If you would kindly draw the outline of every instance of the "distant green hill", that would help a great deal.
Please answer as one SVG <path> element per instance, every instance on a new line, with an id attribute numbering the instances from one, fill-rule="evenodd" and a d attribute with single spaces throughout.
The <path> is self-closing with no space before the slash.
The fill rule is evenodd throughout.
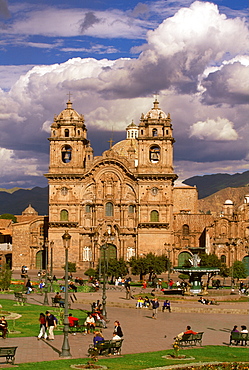
<path id="1" fill-rule="evenodd" d="M 233 175 L 227 174 L 218 174 L 199 176 L 195 176 L 187 179 L 182 183 L 192 186 L 196 186 L 198 190 L 199 196 L 199 200 L 228 187 L 234 188 L 239 187 L 245 186 L 249 184 L 249 171 L 242 173 L 237 173 Z"/>
<path id="2" fill-rule="evenodd" d="M 21 215 L 23 211 L 27 208 L 30 203 L 33 208 L 37 211 L 39 215 L 48 215 L 48 187 L 44 188 L 36 187 L 30 190 L 24 189 L 19 189 L 11 193 L 6 191 L 0 191 L 0 215 L 6 213 L 17 215 Z"/>

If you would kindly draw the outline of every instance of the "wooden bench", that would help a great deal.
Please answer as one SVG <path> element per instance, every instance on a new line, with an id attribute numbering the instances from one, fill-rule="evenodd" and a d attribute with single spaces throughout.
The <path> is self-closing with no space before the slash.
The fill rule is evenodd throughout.
<path id="1" fill-rule="evenodd" d="M 249 341 L 249 335 L 248 333 L 232 332 L 230 336 L 230 345 L 234 344 L 233 343 L 232 344 L 233 340 L 235 345 L 238 345 L 241 341 L 241 345 L 243 345 L 243 342 L 245 346 L 247 345 L 247 341 Z"/>
<path id="2" fill-rule="evenodd" d="M 6 358 L 6 362 L 9 363 L 14 364 L 15 358 L 16 349 L 19 347 L 0 347 L 0 357 L 4 357 Z"/>
<path id="3" fill-rule="evenodd" d="M 65 303 L 65 301 L 66 300 L 62 299 L 59 301 L 58 301 L 53 297 L 51 298 L 52 302 L 52 307 L 64 307 Z M 71 304 L 69 301 L 68 304 L 69 309 L 71 308 Z"/>
<path id="4" fill-rule="evenodd" d="M 121 340 L 105 340 L 102 342 L 95 345 L 97 346 L 95 346 L 92 344 L 89 345 L 88 354 L 91 357 L 96 357 L 99 355 L 104 355 L 115 354 L 120 355 L 123 341 L 123 339 L 119 339 Z"/>
<path id="5" fill-rule="evenodd" d="M 183 334 L 182 338 L 178 340 L 180 348 L 181 347 L 192 346 L 196 346 L 198 343 L 201 347 L 202 345 L 202 337 L 204 333 L 205 332 L 200 332 L 196 334 Z"/>
<path id="6" fill-rule="evenodd" d="M 24 296 L 23 293 L 19 292 L 14 292 L 14 297 L 17 302 L 18 305 L 22 305 L 22 306 L 26 304 L 27 302 L 27 297 Z"/>
<path id="7" fill-rule="evenodd" d="M 82 332 L 80 333 L 85 332 L 87 331 L 85 324 L 84 326 L 85 320 L 86 319 L 79 319 L 76 321 L 75 319 L 74 324 L 74 326 L 69 326 L 69 332 L 71 333 Z"/>

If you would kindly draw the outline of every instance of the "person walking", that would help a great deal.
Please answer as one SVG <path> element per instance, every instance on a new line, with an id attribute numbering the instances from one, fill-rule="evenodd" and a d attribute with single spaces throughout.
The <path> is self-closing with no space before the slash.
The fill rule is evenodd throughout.
<path id="1" fill-rule="evenodd" d="M 157 314 L 159 306 L 159 303 L 157 298 L 155 297 L 152 301 L 151 299 L 152 309 L 153 311 L 152 318 L 157 319 Z"/>
<path id="2" fill-rule="evenodd" d="M 46 317 L 44 313 L 40 313 L 39 319 L 40 325 L 40 331 L 37 338 L 38 340 L 43 339 L 41 338 L 47 339 L 46 326 Z"/>
<path id="3" fill-rule="evenodd" d="M 54 316 L 55 315 L 53 315 L 48 311 L 46 311 L 46 328 L 48 328 L 49 332 L 47 339 L 50 340 L 54 340 L 54 332 L 53 332 L 55 327 L 57 326 L 56 324 L 56 320 Z"/>

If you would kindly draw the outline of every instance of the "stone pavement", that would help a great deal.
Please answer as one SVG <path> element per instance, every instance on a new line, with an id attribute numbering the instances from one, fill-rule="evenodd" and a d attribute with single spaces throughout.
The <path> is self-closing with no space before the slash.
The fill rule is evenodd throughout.
<path id="1" fill-rule="evenodd" d="M 152 319 L 152 311 L 149 309 L 135 309 L 136 300 L 126 300 L 124 290 L 107 290 L 107 311 L 109 323 L 108 328 L 103 330 L 104 338 L 109 340 L 112 336 L 113 324 L 115 320 L 120 321 L 124 334 L 124 340 L 122 350 L 123 354 L 147 352 L 160 350 L 171 349 L 174 336 L 185 329 L 187 325 L 191 325 L 192 329 L 198 331 L 204 331 L 203 341 L 203 345 L 227 345 L 229 341 L 229 335 L 231 328 L 235 325 L 247 325 L 248 321 L 248 303 L 228 302 L 221 302 L 219 306 L 204 306 L 197 302 L 197 297 L 186 300 L 181 300 L 171 301 L 172 307 L 172 313 L 167 312 L 163 313 L 159 310 L 158 316 L 157 320 Z M 63 339 L 63 335 L 56 335 L 54 341 L 38 341 L 36 337 L 39 331 L 39 327 L 37 324 L 37 333 L 34 333 L 34 337 L 26 338 L 8 338 L 4 340 L 0 338 L 1 342 L 1 346 L 18 346 L 16 357 L 16 363 L 20 363 L 56 360 L 60 359 L 59 355 L 61 350 Z M 78 333 L 74 335 L 69 334 L 69 340 L 71 352 L 73 358 L 83 358 L 87 356 L 87 350 L 90 343 L 92 343 L 92 334 L 85 335 Z M 102 291 L 94 293 L 76 293 L 77 301 L 72 304 L 72 309 L 77 308 L 89 310 L 91 302 L 101 299 Z M 28 298 L 28 302 L 42 305 L 44 297 L 36 294 L 31 294 Z M 2 298 L 8 298 L 13 299 L 13 296 L 7 295 L 2 295 Z M 5 360 L 0 358 L 0 366 Z M 51 294 L 49 294 L 49 300 L 51 303 Z M 51 312 L 54 310 L 51 306 Z"/>

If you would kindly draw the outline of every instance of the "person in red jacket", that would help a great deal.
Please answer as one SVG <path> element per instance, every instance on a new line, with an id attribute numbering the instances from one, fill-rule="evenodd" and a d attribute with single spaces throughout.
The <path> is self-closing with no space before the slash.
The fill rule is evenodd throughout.
<path id="1" fill-rule="evenodd" d="M 185 330 L 184 334 L 194 334 L 194 335 L 198 333 L 199 332 L 194 332 L 193 329 L 192 331 L 190 326 L 187 326 L 186 331 Z"/>

